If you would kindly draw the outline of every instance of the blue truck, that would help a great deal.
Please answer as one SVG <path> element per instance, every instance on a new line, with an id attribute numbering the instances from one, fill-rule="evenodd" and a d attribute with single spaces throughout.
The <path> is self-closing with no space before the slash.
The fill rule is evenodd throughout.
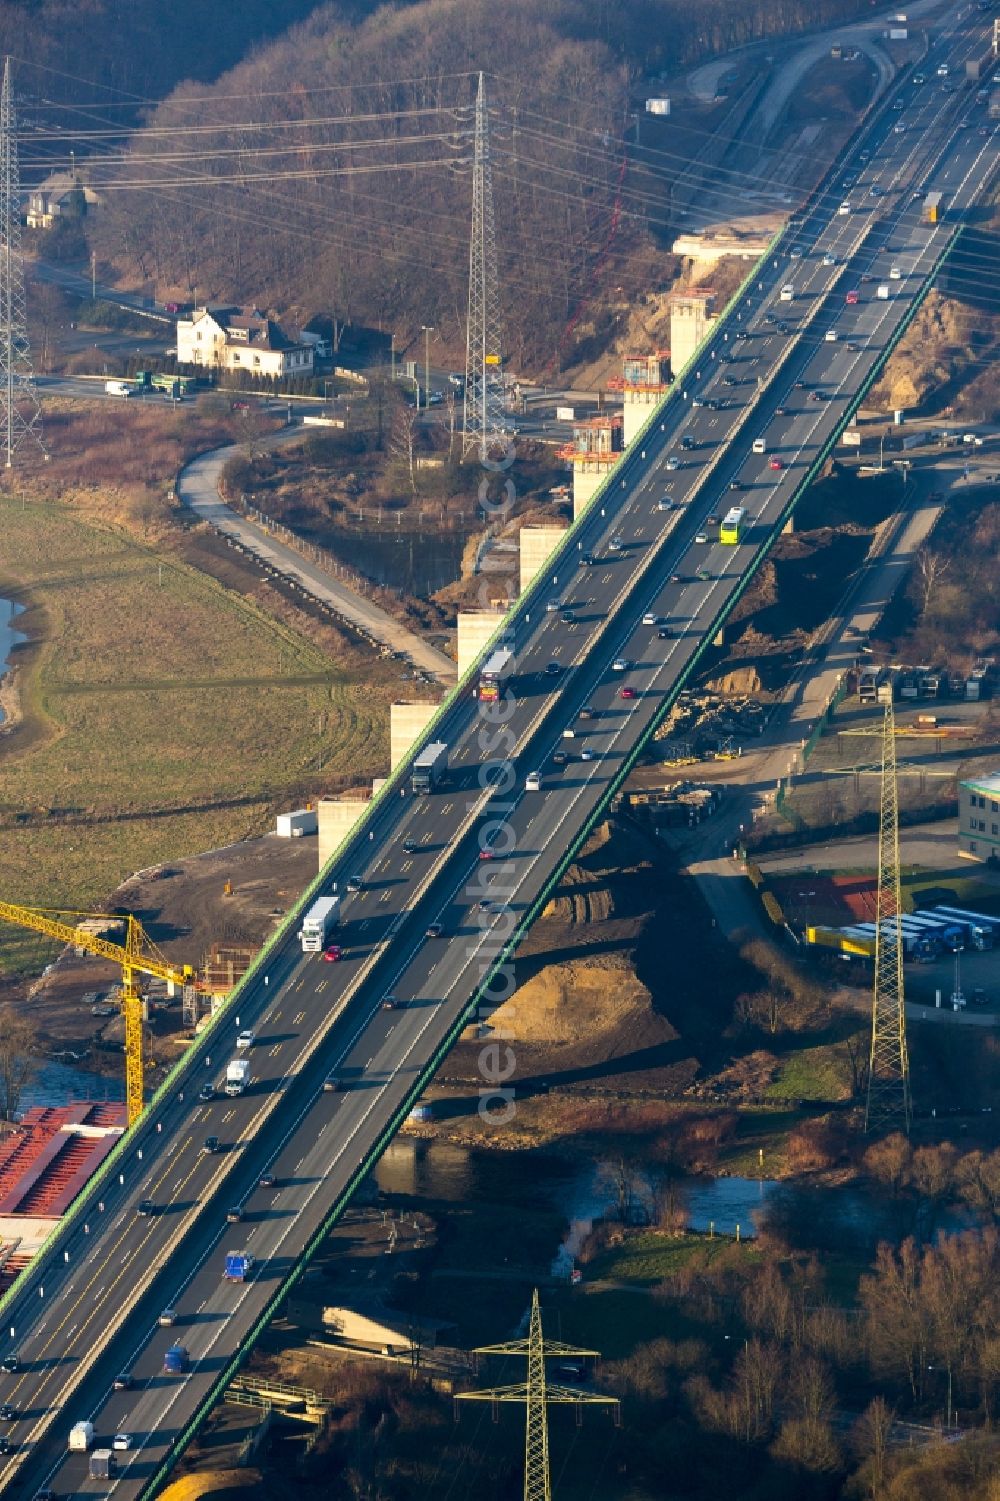
<path id="1" fill-rule="evenodd" d="M 255 1262 L 253 1255 L 245 1251 L 233 1251 L 226 1254 L 224 1275 L 226 1280 L 240 1282 L 247 1281 L 254 1268 Z"/>
<path id="2" fill-rule="evenodd" d="M 163 1360 L 163 1373 L 180 1375 L 186 1373 L 190 1366 L 190 1357 L 187 1348 L 180 1343 L 176 1343 L 165 1352 Z"/>

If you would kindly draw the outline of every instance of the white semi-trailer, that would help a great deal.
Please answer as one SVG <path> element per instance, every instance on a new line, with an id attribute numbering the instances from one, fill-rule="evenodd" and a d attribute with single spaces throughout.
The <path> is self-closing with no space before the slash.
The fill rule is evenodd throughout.
<path id="1" fill-rule="evenodd" d="M 333 895 L 316 899 L 303 918 L 299 936 L 303 953 L 320 952 L 325 948 L 330 933 L 338 921 L 340 902 L 339 896 Z"/>

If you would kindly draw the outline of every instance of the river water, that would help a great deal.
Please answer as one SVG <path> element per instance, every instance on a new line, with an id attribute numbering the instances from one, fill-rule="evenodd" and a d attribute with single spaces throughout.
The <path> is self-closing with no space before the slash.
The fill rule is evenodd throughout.
<path id="1" fill-rule="evenodd" d="M 597 1218 L 616 1213 L 618 1198 L 616 1158 L 577 1161 L 553 1154 L 531 1154 L 530 1170 L 526 1170 L 524 1154 L 471 1151 L 446 1142 L 400 1137 L 390 1145 L 374 1173 L 379 1187 L 387 1193 L 423 1197 L 445 1203 L 502 1203 L 513 1209 L 556 1209 L 568 1224 L 562 1245 L 554 1248 L 553 1272 L 569 1271 L 572 1261 Z M 754 1217 L 780 1185 L 773 1180 L 723 1177 L 682 1179 L 676 1189 L 690 1229 L 732 1235 L 751 1236 L 755 1233 Z M 654 1186 L 641 1172 L 633 1177 L 636 1207 L 648 1201 Z"/>
<path id="2" fill-rule="evenodd" d="M 13 627 L 13 620 L 20 611 L 20 607 L 8 600 L 0 599 L 0 679 L 4 676 L 9 663 L 10 650 L 16 643 L 23 640 L 24 636 Z M 3 712 L 0 708 L 0 723 L 3 719 Z"/>
<path id="3" fill-rule="evenodd" d="M 69 1064 L 50 1061 L 41 1064 L 22 1092 L 20 1104 L 21 1111 L 38 1106 L 61 1106 L 83 1100 L 99 1102 L 123 1102 L 125 1096 L 124 1081 L 112 1076 L 106 1076 Z"/>

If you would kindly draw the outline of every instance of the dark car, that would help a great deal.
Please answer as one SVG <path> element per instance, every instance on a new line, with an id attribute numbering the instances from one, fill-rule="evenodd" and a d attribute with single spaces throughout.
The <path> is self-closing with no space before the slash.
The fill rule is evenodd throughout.
<path id="1" fill-rule="evenodd" d="M 742 490 L 743 485 L 741 481 L 735 479 L 730 481 L 729 486 L 729 490 L 736 491 Z"/>
<path id="2" fill-rule="evenodd" d="M 241 1223 L 246 1215 L 242 1206 L 237 1205 L 229 1208 L 226 1214 L 226 1222 L 231 1224 Z"/>
<path id="3" fill-rule="evenodd" d="M 576 618 L 572 609 L 566 609 L 561 614 L 561 619 L 562 623 L 569 624 L 574 623 Z"/>
<path id="4" fill-rule="evenodd" d="M 324 1092 L 339 1092 L 341 1087 L 339 1078 L 334 1075 L 330 1075 L 324 1080 L 323 1087 Z"/>
<path id="5" fill-rule="evenodd" d="M 206 1138 L 203 1147 L 203 1151 L 208 1154 L 214 1154 L 219 1151 L 220 1143 L 218 1136 L 213 1135 Z"/>
<path id="6" fill-rule="evenodd" d="M 595 566 L 598 561 L 594 554 L 589 552 L 583 554 L 581 560 L 584 566 Z"/>
<path id="7" fill-rule="evenodd" d="M 0 1454 L 6 1455 L 11 1452 L 11 1446 L 9 1438 L 5 1435 L 0 1435 Z"/>
<path id="8" fill-rule="evenodd" d="M 210 1084 L 206 1084 L 200 1089 L 198 1098 L 202 1102 L 208 1102 L 215 1099 L 216 1093 L 214 1086 Z"/>
<path id="9" fill-rule="evenodd" d="M 0 1362 L 0 1369 L 3 1373 L 12 1374 L 18 1372 L 20 1368 L 20 1362 L 17 1354 L 10 1354 Z"/>
<path id="10" fill-rule="evenodd" d="M 150 1217 L 154 1215 L 156 1211 L 156 1207 L 153 1200 L 146 1198 L 139 1202 L 137 1209 L 138 1215 L 144 1217 Z"/>
<path id="11" fill-rule="evenodd" d="M 274 1172 L 264 1172 L 259 1179 L 259 1187 L 266 1189 L 274 1188 L 276 1185 L 276 1178 Z"/>
<path id="12" fill-rule="evenodd" d="M 557 766 L 565 766 L 569 761 L 569 755 L 564 751 L 556 751 L 552 757 L 553 764 Z"/>
<path id="13" fill-rule="evenodd" d="M 427 927 L 425 935 L 429 938 L 437 938 L 442 936 L 444 929 L 442 922 L 434 922 Z"/>
<path id="14" fill-rule="evenodd" d="M 399 1009 L 401 1003 L 395 995 L 389 994 L 383 998 L 381 1005 L 381 1009 L 392 1011 Z"/>
<path id="15" fill-rule="evenodd" d="M 545 670 L 547 675 L 552 676 L 558 675 L 561 671 L 561 667 L 559 663 L 551 660 L 546 666 Z"/>
<path id="16" fill-rule="evenodd" d="M 9 1403 L 5 1402 L 0 1405 L 0 1420 L 8 1421 L 12 1421 L 16 1420 L 18 1415 L 15 1407 Z"/>
<path id="17" fill-rule="evenodd" d="M 671 632 L 669 628 L 664 626 L 659 628 L 657 632 L 657 637 L 662 640 L 669 639 L 671 635 Z"/>
<path id="18" fill-rule="evenodd" d="M 350 893 L 355 893 L 361 891 L 362 883 L 359 877 L 350 877 L 346 883 L 346 890 Z"/>
<path id="19" fill-rule="evenodd" d="M 126 1371 L 119 1374 L 115 1379 L 113 1383 L 113 1389 L 117 1391 L 131 1390 L 133 1386 L 133 1377 L 130 1371 Z"/>
<path id="20" fill-rule="evenodd" d="M 412 854 L 416 852 L 418 847 L 417 841 L 412 838 L 406 838 L 403 842 L 403 851 L 407 854 Z"/>

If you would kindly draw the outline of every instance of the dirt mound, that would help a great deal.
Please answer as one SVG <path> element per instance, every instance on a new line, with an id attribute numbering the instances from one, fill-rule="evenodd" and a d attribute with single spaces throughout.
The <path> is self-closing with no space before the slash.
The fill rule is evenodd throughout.
<path id="1" fill-rule="evenodd" d="M 593 1041 L 601 1033 L 619 1030 L 632 1018 L 647 1017 L 651 1011 L 651 996 L 627 963 L 612 958 L 602 963 L 580 959 L 546 967 L 526 983 L 491 1017 L 491 1027 L 514 1042 L 555 1044 L 578 1043 L 583 1036 Z"/>
<path id="2" fill-rule="evenodd" d="M 968 334 L 963 322 L 963 311 L 959 305 L 932 290 L 890 359 L 883 376 L 870 393 L 872 404 L 888 409 L 917 407 L 934 391 L 946 384 L 955 373 L 956 358 L 967 346 Z"/>
<path id="3" fill-rule="evenodd" d="M 727 671 L 723 676 L 708 681 L 705 685 L 707 690 L 724 696 L 758 695 L 761 691 L 761 678 L 755 666 L 748 666 Z"/>
<path id="4" fill-rule="evenodd" d="M 245 1469 L 209 1470 L 184 1476 L 170 1484 L 162 1493 L 163 1501 L 197 1501 L 201 1496 L 228 1494 L 246 1496 L 258 1488 L 260 1476 L 257 1471 Z"/>

